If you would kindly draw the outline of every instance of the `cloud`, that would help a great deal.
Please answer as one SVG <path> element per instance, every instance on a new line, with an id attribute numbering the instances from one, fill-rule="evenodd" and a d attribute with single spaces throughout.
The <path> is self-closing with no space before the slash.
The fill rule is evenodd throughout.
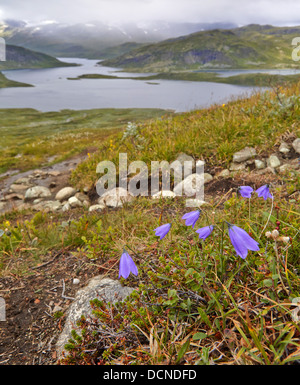
<path id="1" fill-rule="evenodd" d="M 43 20 L 56 20 L 60 22 L 74 22 L 98 20 L 106 22 L 122 22 L 158 20 L 188 22 L 234 22 L 240 24 L 254 23 L 283 25 L 288 24 L 297 24 L 300 20 L 300 4 L 299 0 L 215 0 L 204 1 L 198 0 L 51 0 L 5 0 L 1 0 L 0 10 L 4 13 L 2 17 L 27 20 L 37 22 Z"/>

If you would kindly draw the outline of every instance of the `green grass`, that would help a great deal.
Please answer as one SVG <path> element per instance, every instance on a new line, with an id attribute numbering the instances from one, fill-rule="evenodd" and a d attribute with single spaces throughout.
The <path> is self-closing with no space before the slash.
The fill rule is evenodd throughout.
<path id="1" fill-rule="evenodd" d="M 186 226 L 181 216 L 189 211 L 182 197 L 156 201 L 142 196 L 118 209 L 106 209 L 100 213 L 90 213 L 85 209 L 73 212 L 71 216 L 61 213 L 12 212 L 0 217 L 0 227 L 4 232 L 0 239 L 0 276 L 24 277 L 32 274 L 32 267 L 44 262 L 57 252 L 67 250 L 87 264 L 94 266 L 97 272 L 118 280 L 118 261 L 125 246 L 140 271 L 137 278 L 131 274 L 127 280 L 121 279 L 121 283 L 137 289 L 123 304 L 106 304 L 96 299 L 91 303 L 95 320 L 81 319 L 77 323 L 82 335 L 74 331 L 66 348 L 69 353 L 60 363 L 81 365 L 90 364 L 122 364 L 127 365 L 176 364 L 279 365 L 296 364 L 300 358 L 300 327 L 293 313 L 295 298 L 300 297 L 300 263 L 299 200 L 288 195 L 300 188 L 299 171 L 277 176 L 270 188 L 275 201 L 265 201 L 254 193 L 250 203 L 234 191 L 229 195 L 212 194 L 205 198 L 207 202 L 194 229 Z M 81 188 L 89 181 L 94 184 L 97 178 L 96 166 L 99 161 L 107 159 L 118 163 L 119 152 L 127 152 L 129 160 L 144 160 L 148 165 L 151 160 L 172 160 L 182 151 L 215 166 L 229 163 L 234 152 L 248 145 L 255 146 L 258 153 L 271 153 L 284 136 L 299 137 L 299 116 L 300 112 L 299 83 L 286 88 L 276 88 L 271 92 L 209 108 L 135 123 L 134 128 L 116 132 L 93 143 L 99 149 L 73 172 L 72 183 Z M 244 261 L 236 255 L 226 230 L 222 233 L 224 220 L 245 229 L 259 244 L 260 251 L 250 252 Z M 172 229 L 161 242 L 153 231 L 157 226 L 172 221 Z M 204 241 L 199 240 L 196 229 L 211 224 L 216 225 L 213 233 Z M 234 179 L 241 184 L 250 183 L 255 188 L 267 183 L 269 177 L 265 175 L 256 180 Z M 266 232 L 278 229 L 280 237 L 289 237 L 288 243 L 266 237 Z M 76 112 L 80 128 L 80 118 L 88 124 L 89 113 Z M 27 111 L 33 121 L 35 111 Z M 60 114 L 65 119 L 66 110 Z M 46 119 L 52 120 L 49 112 Z M 13 111 L 10 120 L 14 120 Z"/>
<path id="2" fill-rule="evenodd" d="M 65 110 L 58 112 L 47 112 L 43 113 L 32 109 L 0 109 L 1 129 L 0 150 L 1 148 L 0 163 L 0 174 L 10 169 L 17 169 L 24 170 L 38 167 L 47 162 L 47 158 L 56 155 L 56 162 L 77 154 L 87 148 L 94 147 L 96 143 L 101 143 L 104 139 L 126 127 L 128 121 L 140 121 L 164 115 L 166 111 L 157 109 L 106 109 L 84 110 L 77 111 L 71 110 Z"/>
<path id="3" fill-rule="evenodd" d="M 21 277 L 32 273 L 29 269 L 45 261 L 45 255 L 62 250 L 70 250 L 87 264 L 96 266 L 107 276 L 118 280 L 118 261 L 125 247 L 134 260 L 139 270 L 138 278 L 131 275 L 128 280 L 121 279 L 122 284 L 137 288 L 133 295 L 122 305 L 105 304 L 95 299 L 93 306 L 95 321 L 81 319 L 78 324 L 83 331 L 81 339 L 75 332 L 67 348 L 70 353 L 62 362 L 68 364 L 114 364 L 120 362 L 124 364 L 220 364 L 245 365 L 291 364 L 300 359 L 299 326 L 292 316 L 292 300 L 300 295 L 299 262 L 299 224 L 300 218 L 297 204 L 282 198 L 286 188 L 282 185 L 273 190 L 276 208 L 272 214 L 265 230 L 272 230 L 278 225 L 280 234 L 292 238 L 292 243 L 287 244 L 267 239 L 263 230 L 272 206 L 270 200 L 264 202 L 262 198 L 252 197 L 250 216 L 248 201 L 235 194 L 220 207 L 219 200 L 210 199 L 194 229 L 226 220 L 243 228 L 260 244 L 260 252 L 249 252 L 246 261 L 236 256 L 226 231 L 222 242 L 221 225 L 217 225 L 211 236 L 202 243 L 193 229 L 186 227 L 180 217 L 188 211 L 182 198 L 157 202 L 144 198 L 140 198 L 118 210 L 106 210 L 100 214 L 81 213 L 83 217 L 66 222 L 60 215 L 37 213 L 28 220 L 28 213 L 7 214 L 0 223 L 0 228 L 7 229 L 0 241 L 1 252 L 0 263 L 2 275 L 12 274 Z M 152 230 L 161 224 L 173 221 L 172 231 L 160 242 Z M 103 328 L 109 335 L 100 333 Z"/>

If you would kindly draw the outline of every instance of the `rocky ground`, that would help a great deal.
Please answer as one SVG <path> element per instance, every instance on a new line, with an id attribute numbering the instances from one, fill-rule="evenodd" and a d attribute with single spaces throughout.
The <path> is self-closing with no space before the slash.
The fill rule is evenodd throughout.
<path id="1" fill-rule="evenodd" d="M 32 269 L 32 275 L 22 279 L 12 276 L 0 279 L 0 297 L 9 298 L 7 309 L 7 322 L 0 324 L 0 364 L 4 365 L 19 364 L 54 364 L 57 360 L 57 350 L 55 345 L 66 321 L 65 316 L 59 317 L 60 312 L 64 315 L 74 300 L 79 288 L 85 288 L 90 279 L 100 274 L 105 274 L 108 266 L 113 266 L 117 261 L 109 260 L 106 268 L 94 265 L 85 261 L 83 257 L 79 258 L 67 249 L 48 256 L 44 263 Z M 0 182 L 1 192 L 0 210 L 3 213 L 13 209 L 18 210 L 30 207 L 38 211 L 43 210 L 61 212 L 68 216 L 70 209 L 75 217 L 81 215 L 84 207 L 91 211 L 96 210 L 100 211 L 105 207 L 118 207 L 122 205 L 122 201 L 117 196 L 110 194 L 99 198 L 95 192 L 85 189 L 81 192 L 69 185 L 70 171 L 86 157 L 78 157 L 53 166 L 7 177 Z M 280 143 L 274 154 L 257 154 L 255 149 L 246 147 L 234 155 L 233 161 L 228 169 L 223 169 L 211 166 L 206 169 L 205 181 L 207 194 L 214 195 L 221 191 L 222 194 L 250 180 L 277 180 L 278 176 L 287 172 L 299 173 L 300 139 L 291 138 L 285 142 Z M 196 174 L 191 173 L 182 183 L 188 188 L 195 184 Z M 181 154 L 179 161 L 192 160 L 188 155 Z M 168 196 L 176 196 L 176 190 L 162 194 Z M 299 191 L 294 191 L 292 199 L 299 199 Z M 126 195 L 127 200 L 135 199 L 131 196 Z"/>

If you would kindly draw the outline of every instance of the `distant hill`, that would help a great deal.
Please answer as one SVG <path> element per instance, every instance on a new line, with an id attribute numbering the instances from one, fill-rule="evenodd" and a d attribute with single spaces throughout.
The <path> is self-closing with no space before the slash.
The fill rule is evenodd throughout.
<path id="1" fill-rule="evenodd" d="M 35 68 L 44 68 L 57 67 L 72 66 L 75 64 L 65 63 L 60 61 L 48 55 L 38 52 L 33 51 L 25 48 L 11 45 L 6 45 L 6 61 L 0 61 L 0 70 L 16 69 Z"/>
<path id="2" fill-rule="evenodd" d="M 241 28 L 225 29 L 218 29 L 203 31 L 141 47 L 113 59 L 101 62 L 102 65 L 118 67 L 137 72 L 162 72 L 178 70 L 186 70 L 232 68 L 275 68 L 290 67 L 299 68 L 299 64 L 291 59 L 293 47 L 291 44 L 294 37 L 300 36 L 300 27 L 276 27 L 269 25 L 264 26 L 252 24 Z"/>
<path id="3" fill-rule="evenodd" d="M 161 41 L 165 39 L 193 33 L 204 29 L 221 28 L 231 28 L 235 25 L 227 23 L 170 23 L 157 21 L 137 24 L 131 23 L 124 23 L 121 25 L 110 25 L 97 21 L 92 21 L 88 23 L 67 24 L 52 22 L 46 22 L 35 25 L 29 25 L 25 22 L 16 20 L 7 20 L 4 22 L 0 23 L 0 37 L 5 38 L 7 44 L 17 45 L 51 55 L 57 57 L 84 57 L 92 59 L 98 59 L 112 57 L 128 52 L 129 45 L 124 45 L 125 43 L 138 44 L 147 44 Z"/>

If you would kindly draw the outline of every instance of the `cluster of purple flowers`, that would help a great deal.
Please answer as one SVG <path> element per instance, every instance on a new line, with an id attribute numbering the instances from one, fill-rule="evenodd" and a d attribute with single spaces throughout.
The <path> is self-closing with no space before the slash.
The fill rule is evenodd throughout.
<path id="1" fill-rule="evenodd" d="M 248 250 L 255 251 L 259 251 L 259 245 L 246 231 L 239 227 L 228 222 L 226 222 L 230 240 L 237 254 L 243 259 L 247 258 Z M 119 279 L 122 275 L 126 280 L 131 271 L 134 275 L 138 275 L 138 270 L 134 262 L 125 249 L 124 250 L 120 260 L 119 275 Z M 200 216 L 202 210 L 198 209 L 182 216 L 185 221 L 186 226 L 192 226 L 193 229 Z M 200 238 L 204 240 L 211 235 L 216 225 L 210 225 L 198 229 L 196 232 Z M 155 229 L 155 235 L 160 237 L 160 240 L 166 236 L 170 230 L 172 225 L 171 222 L 160 226 Z M 273 198 L 269 191 L 269 185 L 263 185 L 255 191 L 259 197 L 263 197 L 265 201 L 268 198 Z M 238 190 L 243 198 L 251 198 L 253 190 L 250 186 L 241 186 Z"/>
<path id="2" fill-rule="evenodd" d="M 258 197 L 263 197 L 265 201 L 268 197 L 269 198 L 273 199 L 273 197 L 269 191 L 269 185 L 267 184 L 263 186 L 262 186 L 255 191 L 257 193 Z M 247 198 L 251 198 L 251 195 L 253 191 L 253 188 L 249 186 L 242 186 L 238 188 L 238 190 L 242 197 Z"/>

